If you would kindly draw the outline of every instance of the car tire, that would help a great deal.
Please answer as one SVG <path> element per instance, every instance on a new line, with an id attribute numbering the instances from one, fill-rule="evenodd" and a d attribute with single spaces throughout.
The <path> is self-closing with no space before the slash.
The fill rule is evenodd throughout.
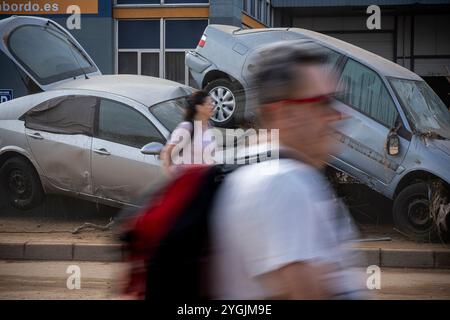
<path id="1" fill-rule="evenodd" d="M 245 96 L 243 90 L 236 84 L 227 79 L 217 79 L 210 82 L 205 86 L 204 91 L 208 92 L 213 99 L 215 106 L 214 113 L 211 119 L 215 126 L 222 127 L 230 127 L 240 124 L 238 123 L 244 119 L 243 113 L 245 102 Z"/>
<path id="2" fill-rule="evenodd" d="M 5 162 L 0 169 L 0 191 L 4 196 L 7 203 L 14 208 L 21 210 L 26 210 L 34 208 L 41 204 L 44 198 L 44 192 L 38 175 L 33 166 L 25 159 L 18 157 L 13 157 Z"/>
<path id="3" fill-rule="evenodd" d="M 437 227 L 429 213 L 429 198 L 428 191 L 430 185 L 424 182 L 420 182 L 411 185 L 403 189 L 398 195 L 394 201 L 393 210 L 393 219 L 396 227 L 410 237 L 417 241 L 432 241 L 439 238 Z"/>

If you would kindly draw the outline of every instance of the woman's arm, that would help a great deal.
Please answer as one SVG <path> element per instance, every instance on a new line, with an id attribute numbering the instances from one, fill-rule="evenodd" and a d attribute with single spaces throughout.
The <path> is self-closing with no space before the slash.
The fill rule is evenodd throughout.
<path id="1" fill-rule="evenodd" d="M 170 173 L 170 168 L 172 165 L 172 157 L 171 157 L 173 149 L 174 149 L 175 145 L 173 144 L 167 144 L 163 149 L 161 153 L 161 158 L 163 165 L 163 167 L 166 172 L 166 173 Z"/>

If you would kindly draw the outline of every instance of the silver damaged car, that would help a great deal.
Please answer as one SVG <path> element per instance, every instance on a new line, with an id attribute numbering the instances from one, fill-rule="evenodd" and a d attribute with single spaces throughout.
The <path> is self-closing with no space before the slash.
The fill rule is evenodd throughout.
<path id="1" fill-rule="evenodd" d="M 28 84 L 32 83 L 41 92 L 0 104 L 0 196 L 14 207 L 21 209 L 30 209 L 40 204 L 47 193 L 66 194 L 115 206 L 132 205 L 141 193 L 165 178 L 160 163 L 159 154 L 169 134 L 182 119 L 187 97 L 194 89 L 175 82 L 150 77 L 126 75 L 102 75 L 96 65 L 76 40 L 63 28 L 51 20 L 41 18 L 20 16 L 0 20 L 0 48 L 22 71 Z"/>
<path id="2" fill-rule="evenodd" d="M 309 30 L 294 28 L 280 28 L 244 30 L 236 27 L 223 25 L 208 25 L 195 51 L 187 52 L 186 65 L 200 88 L 207 90 L 215 100 L 216 108 L 212 119 L 217 125 L 228 126 L 252 117 L 252 101 L 249 86 L 255 56 L 263 53 L 265 49 L 281 41 L 299 45 L 318 45 L 328 57 L 328 69 L 336 71 L 339 81 L 334 107 L 345 116 L 338 124 L 336 129 L 339 134 L 340 152 L 331 156 L 328 165 L 334 181 L 345 183 L 352 182 L 363 183 L 390 199 L 394 200 L 393 215 L 396 226 L 416 239 L 429 239 L 450 228 L 448 224 L 450 208 L 450 111 L 420 76 L 394 63 L 372 53 L 337 39 Z"/>

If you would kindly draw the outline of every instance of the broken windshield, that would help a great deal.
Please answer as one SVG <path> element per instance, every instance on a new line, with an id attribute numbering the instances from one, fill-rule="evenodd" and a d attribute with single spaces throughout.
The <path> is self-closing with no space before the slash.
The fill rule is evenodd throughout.
<path id="1" fill-rule="evenodd" d="M 402 79 L 392 79 L 390 81 L 395 90 L 400 101 L 408 114 L 410 121 L 418 133 L 432 137 L 450 139 L 450 112 L 442 101 L 433 90 L 429 87 L 427 83 L 423 81 L 417 81 Z"/>

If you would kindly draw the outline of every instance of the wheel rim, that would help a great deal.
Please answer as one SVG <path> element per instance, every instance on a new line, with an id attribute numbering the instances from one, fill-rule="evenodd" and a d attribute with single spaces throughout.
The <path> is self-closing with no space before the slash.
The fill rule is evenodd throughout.
<path id="1" fill-rule="evenodd" d="M 13 170 L 9 173 L 8 180 L 8 190 L 10 194 L 14 200 L 28 200 L 32 193 L 31 181 L 29 177 L 20 170 Z"/>
<path id="2" fill-rule="evenodd" d="M 235 97 L 233 93 L 227 88 L 222 86 L 219 86 L 212 89 L 209 94 L 212 98 L 214 102 L 214 110 L 211 119 L 217 122 L 224 122 L 230 119 L 235 111 L 236 103 Z"/>
<path id="3" fill-rule="evenodd" d="M 428 199 L 422 198 L 417 198 L 412 200 L 408 207 L 408 218 L 411 223 L 417 228 L 422 230 L 426 230 L 431 227 L 432 219 L 430 215 L 429 208 L 429 203 Z"/>

